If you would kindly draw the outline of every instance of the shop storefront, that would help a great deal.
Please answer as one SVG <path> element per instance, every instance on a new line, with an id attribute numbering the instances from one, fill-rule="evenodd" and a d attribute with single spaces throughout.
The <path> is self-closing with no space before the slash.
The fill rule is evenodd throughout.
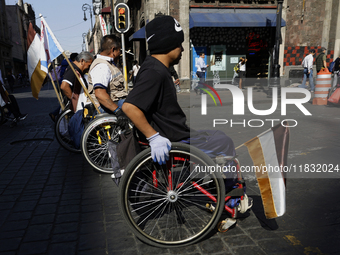
<path id="1" fill-rule="evenodd" d="M 192 78 L 194 78 L 196 71 L 195 63 L 200 52 L 206 52 L 205 62 L 209 65 L 206 75 L 207 83 L 230 83 L 234 73 L 233 69 L 238 62 L 240 57 L 243 56 L 247 58 L 247 70 L 246 77 L 255 78 L 268 78 L 270 75 L 270 69 L 275 41 L 276 13 L 276 9 L 244 9 L 240 10 L 230 9 L 212 9 L 192 8 L 190 11 L 190 30 L 191 52 L 191 69 Z M 282 27 L 286 23 L 282 20 Z"/>

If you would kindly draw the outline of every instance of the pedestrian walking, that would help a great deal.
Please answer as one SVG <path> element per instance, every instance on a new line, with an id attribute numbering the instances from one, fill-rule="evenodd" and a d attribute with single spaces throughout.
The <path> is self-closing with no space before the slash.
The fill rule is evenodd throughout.
<path id="1" fill-rule="evenodd" d="M 241 61 L 241 57 L 238 62 L 234 67 L 233 69 L 234 73 L 232 80 L 232 85 L 235 85 L 235 80 L 238 76 L 239 78 L 239 71 L 240 73 L 239 66 L 239 62 Z"/>
<path id="2" fill-rule="evenodd" d="M 326 60 L 326 48 L 324 47 L 321 48 L 321 52 L 316 58 L 316 67 L 317 73 L 319 73 L 321 69 L 322 69 L 327 67 Z"/>
<path id="3" fill-rule="evenodd" d="M 305 84 L 308 77 L 309 79 L 309 83 L 311 92 L 314 92 L 314 88 L 313 73 L 313 63 L 314 59 L 315 51 L 316 50 L 313 49 L 309 50 L 309 54 L 303 59 L 302 64 L 302 65 L 304 69 L 304 75 L 302 83 L 299 87 L 303 88 L 307 88 Z"/>
<path id="4" fill-rule="evenodd" d="M 199 81 L 198 85 L 195 90 L 198 91 L 197 89 L 205 87 L 204 86 L 205 81 L 206 69 L 210 66 L 206 64 L 204 60 L 205 58 L 205 53 L 203 52 L 202 51 L 199 55 L 199 57 L 196 63 L 197 72 L 196 73 L 199 79 Z"/>
<path id="5" fill-rule="evenodd" d="M 132 78 L 133 85 L 135 84 L 137 75 L 140 68 L 139 64 L 138 66 L 138 61 L 136 60 L 133 61 L 133 66 L 130 79 Z"/>
<path id="6" fill-rule="evenodd" d="M 241 57 L 239 63 L 239 74 L 238 72 L 239 78 L 239 88 L 242 89 L 242 84 L 246 76 L 246 65 L 247 59 L 245 57 Z"/>

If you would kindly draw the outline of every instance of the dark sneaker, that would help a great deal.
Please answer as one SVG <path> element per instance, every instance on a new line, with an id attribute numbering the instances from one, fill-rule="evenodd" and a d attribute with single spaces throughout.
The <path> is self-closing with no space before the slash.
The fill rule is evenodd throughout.
<path id="1" fill-rule="evenodd" d="M 25 120 L 28 115 L 29 114 L 22 114 L 19 118 L 19 120 Z"/>

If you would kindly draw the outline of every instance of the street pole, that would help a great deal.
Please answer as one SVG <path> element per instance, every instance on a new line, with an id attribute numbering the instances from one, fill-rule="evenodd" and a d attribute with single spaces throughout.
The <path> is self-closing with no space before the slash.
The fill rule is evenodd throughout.
<path id="1" fill-rule="evenodd" d="M 272 88 L 277 87 L 278 89 L 278 95 L 280 95 L 280 71 L 279 58 L 279 54 L 280 44 L 282 43 L 281 30 L 282 7 L 282 5 L 284 0 L 277 0 L 278 4 L 277 6 L 276 19 L 276 28 L 275 45 L 274 49 L 273 70 L 273 74 L 272 85 L 271 83 L 269 89 L 268 93 L 268 97 L 271 97 L 272 93 Z"/>
<path id="2" fill-rule="evenodd" d="M 91 31 L 93 30 L 92 15 L 92 9 L 90 5 L 88 4 L 84 4 L 82 5 L 82 9 L 84 12 L 84 21 L 85 21 L 87 20 L 86 15 L 86 11 L 89 10 L 91 22 Z"/>
<path id="3" fill-rule="evenodd" d="M 122 50 L 123 62 L 123 66 L 124 82 L 125 90 L 128 91 L 127 74 L 126 60 L 125 47 L 125 41 L 124 34 L 121 34 L 121 38 Z"/>

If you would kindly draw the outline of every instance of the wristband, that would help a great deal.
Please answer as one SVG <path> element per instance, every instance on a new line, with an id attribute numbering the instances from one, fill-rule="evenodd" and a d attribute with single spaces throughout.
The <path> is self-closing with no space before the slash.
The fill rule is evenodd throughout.
<path id="1" fill-rule="evenodd" d="M 118 107 L 112 112 L 115 113 L 121 108 Z"/>

